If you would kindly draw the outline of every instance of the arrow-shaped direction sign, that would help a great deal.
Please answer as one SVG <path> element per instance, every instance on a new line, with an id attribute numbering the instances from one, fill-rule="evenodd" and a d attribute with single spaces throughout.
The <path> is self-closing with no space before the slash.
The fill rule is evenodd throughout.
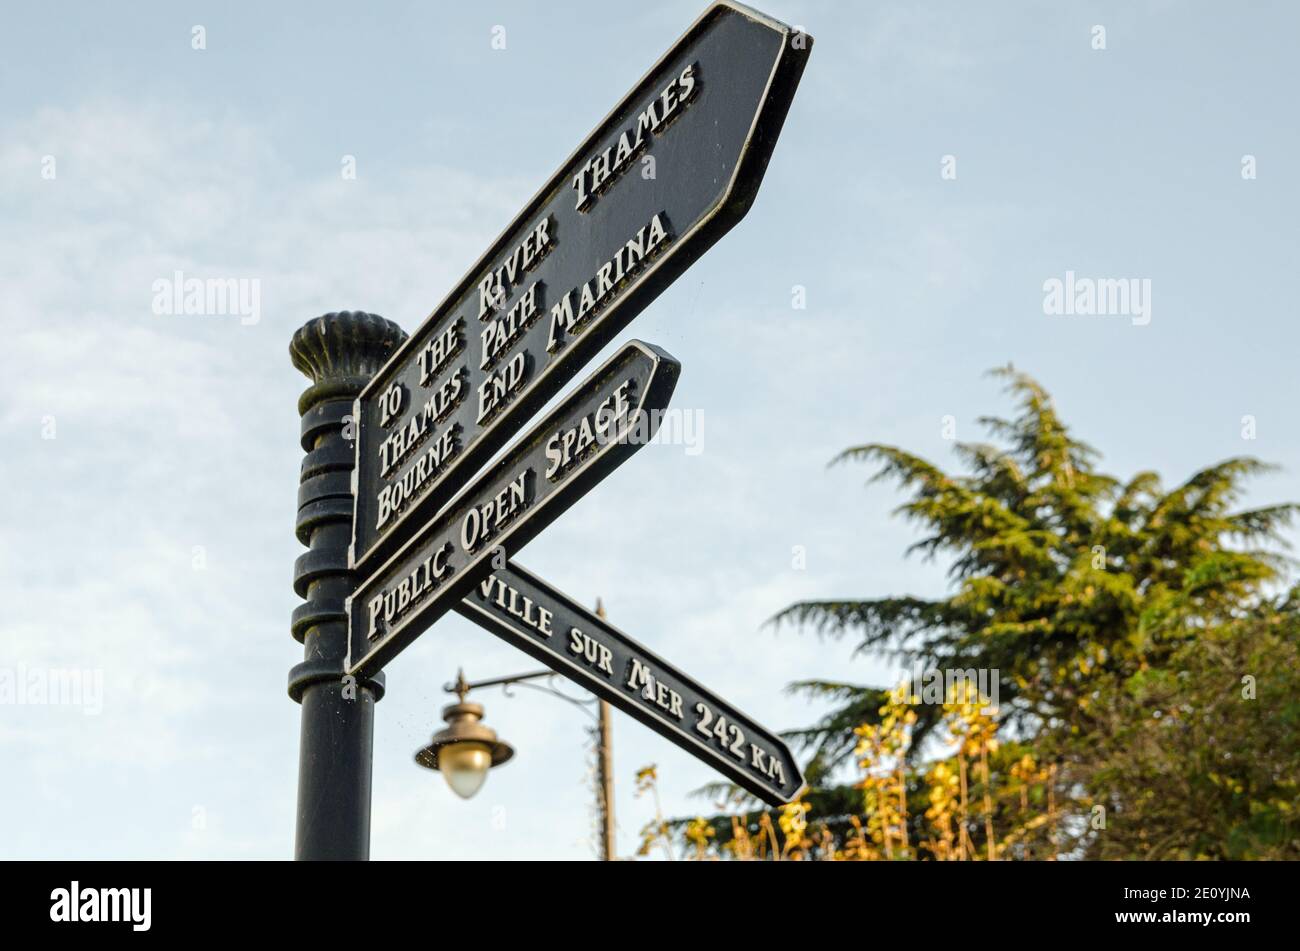
<path id="1" fill-rule="evenodd" d="M 455 610 L 637 719 L 713 767 L 769 805 L 781 805 L 794 799 L 805 786 L 798 764 L 783 741 L 589 610 L 513 562 L 483 578 Z"/>
<path id="2" fill-rule="evenodd" d="M 360 394 L 354 416 L 357 423 L 356 505 L 350 560 L 355 569 L 370 569 L 412 537 L 493 454 L 651 301 L 743 217 L 754 199 L 810 50 L 812 38 L 736 3 L 714 3 L 583 142 Z"/>
<path id="3" fill-rule="evenodd" d="M 361 677 L 374 673 L 449 610 L 492 570 L 494 557 L 515 553 L 654 435 L 676 383 L 681 366 L 672 357 L 651 345 L 632 340 L 574 391 L 423 527 L 422 531 L 365 581 L 348 601 L 349 645 L 348 674 Z"/>

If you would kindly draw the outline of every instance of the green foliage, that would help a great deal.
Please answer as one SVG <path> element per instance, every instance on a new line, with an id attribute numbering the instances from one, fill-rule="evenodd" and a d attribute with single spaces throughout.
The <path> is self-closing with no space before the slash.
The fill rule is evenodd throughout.
<path id="1" fill-rule="evenodd" d="M 771 623 L 807 627 L 828 636 L 855 635 L 862 650 L 897 649 L 905 659 L 936 667 L 984 668 L 1001 670 L 1003 707 L 1030 734 L 1055 719 L 1073 721 L 1099 675 L 1130 675 L 1147 666 L 1160 665 L 1208 625 L 1230 620 L 1260 603 L 1268 584 L 1279 581 L 1286 562 L 1278 552 L 1297 505 L 1233 511 L 1246 480 L 1269 469 L 1255 459 L 1231 459 L 1204 470 L 1167 492 L 1153 472 L 1142 472 L 1126 482 L 1096 470 L 1097 451 L 1070 435 L 1045 391 L 1032 379 L 1008 367 L 997 372 L 1020 409 L 1013 419 L 987 417 L 980 420 L 1003 445 L 958 444 L 956 451 L 971 473 L 955 476 L 897 447 L 869 444 L 848 449 L 831 463 L 866 462 L 879 467 L 872 480 L 896 478 L 912 496 L 896 511 L 920 526 L 924 536 L 908 551 L 951 558 L 952 595 L 937 600 L 914 597 L 799 602 L 777 614 Z M 801 735 L 828 752 L 845 748 L 842 727 L 851 712 L 847 704 Z"/>
<path id="2" fill-rule="evenodd" d="M 889 691 L 845 683 L 814 680 L 804 680 L 789 684 L 787 691 L 815 700 L 832 700 L 838 704 L 832 711 L 811 727 L 786 731 L 781 735 L 797 749 L 810 750 L 812 754 L 804 769 L 806 782 L 811 786 L 820 786 L 831 771 L 851 754 L 856 743 L 853 729 L 864 723 L 875 723 L 879 718 L 878 712 Z"/>
<path id="3" fill-rule="evenodd" d="M 1296 515 L 1296 504 L 1237 510 L 1246 483 L 1270 468 L 1253 458 L 1230 458 L 1167 490 L 1154 472 L 1143 471 L 1125 481 L 1097 469 L 1098 452 L 1069 433 L 1044 389 L 1009 367 L 996 371 L 1018 408 L 1013 418 L 981 418 L 995 444 L 958 444 L 956 451 L 967 474 L 955 475 L 898 447 L 870 443 L 846 450 L 831 464 L 866 463 L 877 468 L 871 480 L 895 479 L 910 496 L 896 511 L 916 524 L 922 536 L 908 551 L 951 560 L 952 592 L 945 598 L 900 597 L 799 602 L 777 614 L 770 623 L 807 628 L 829 637 L 855 637 L 860 651 L 893 652 L 927 667 L 999 670 L 1002 731 L 1017 742 L 993 759 L 999 778 L 1010 781 L 1001 767 L 1023 754 L 1053 766 L 1051 824 L 1028 823 L 1033 835 L 1008 843 L 1008 855 L 1074 854 L 1101 857 L 1271 858 L 1300 856 L 1297 780 L 1300 776 L 1300 614 L 1295 596 L 1275 599 L 1290 565 L 1282 532 Z M 809 777 L 819 787 L 854 751 L 853 727 L 875 722 L 884 690 L 844 683 L 802 681 L 791 689 L 836 703 L 818 723 L 787 735 L 812 754 Z M 842 786 L 812 792 L 828 812 L 811 811 L 810 819 L 842 827 L 851 809 Z M 1029 800 L 998 804 L 994 825 L 1005 831 Z M 1255 677 L 1256 699 L 1242 697 L 1242 676 Z M 923 705 L 918 730 L 932 724 Z M 1058 806 L 1063 838 L 1056 839 Z"/>
<path id="4" fill-rule="evenodd" d="M 1099 688 L 1086 720 L 1060 747 L 1067 767 L 1065 781 L 1078 780 L 1088 792 L 1083 804 L 1104 806 L 1106 826 L 1083 837 L 1084 854 L 1097 858 L 1187 859 L 1280 859 L 1300 856 L 1300 639 L 1300 620 L 1288 609 L 1265 608 L 1254 617 L 1210 628 L 1175 652 L 1168 667 L 1144 669 L 1126 678 L 1111 678 Z"/>

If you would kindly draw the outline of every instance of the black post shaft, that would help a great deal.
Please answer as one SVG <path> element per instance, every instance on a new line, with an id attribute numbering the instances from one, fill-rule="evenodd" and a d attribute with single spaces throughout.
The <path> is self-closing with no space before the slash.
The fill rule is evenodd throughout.
<path id="1" fill-rule="evenodd" d="M 359 682 L 343 675 L 347 648 L 347 624 L 344 603 L 360 581 L 347 568 L 354 501 L 351 480 L 354 463 L 354 439 L 350 427 L 354 398 L 406 336 L 399 326 L 376 315 L 342 311 L 311 320 L 294 334 L 289 348 L 293 365 L 313 381 L 299 399 L 302 447 L 307 453 L 301 469 L 296 535 L 309 550 L 295 560 L 294 589 L 307 600 L 293 612 L 291 631 L 304 647 L 304 661 L 290 670 L 288 690 L 302 708 L 295 856 L 298 860 L 369 859 L 372 752 L 374 705 L 384 694 L 383 674 Z"/>

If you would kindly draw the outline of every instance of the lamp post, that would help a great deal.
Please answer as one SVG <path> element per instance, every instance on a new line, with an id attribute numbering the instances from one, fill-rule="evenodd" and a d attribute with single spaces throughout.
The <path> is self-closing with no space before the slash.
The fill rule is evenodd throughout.
<path id="1" fill-rule="evenodd" d="M 346 599 L 355 589 L 357 580 L 347 563 L 353 513 L 353 400 L 406 336 L 399 326 L 376 315 L 360 312 L 337 312 L 312 319 L 294 333 L 289 347 L 293 365 L 312 381 L 297 402 L 301 420 L 300 444 L 305 453 L 301 469 L 295 536 L 309 549 L 296 559 L 292 586 L 304 602 L 292 612 L 291 633 L 304 647 L 304 660 L 289 671 L 289 696 L 302 706 L 295 853 L 297 860 L 368 859 L 374 710 L 384 691 L 383 673 L 361 680 L 344 675 L 347 640 Z"/>
<path id="2" fill-rule="evenodd" d="M 453 791 L 462 798 L 469 799 L 481 788 L 491 768 L 506 763 L 514 754 L 514 748 L 481 722 L 484 714 L 483 705 L 467 702 L 470 691 L 499 686 L 508 693 L 510 687 L 519 685 L 542 690 L 582 709 L 595 718 L 598 753 L 598 789 L 597 802 L 601 828 L 601 860 L 610 862 L 615 857 L 614 836 L 612 746 L 609 705 L 603 699 L 579 700 L 562 693 L 551 686 L 541 686 L 533 682 L 557 676 L 553 671 L 543 670 L 529 673 L 467 683 L 462 670 L 458 671 L 457 680 L 444 686 L 445 692 L 457 694 L 458 702 L 443 709 L 443 717 L 448 726 L 432 736 L 430 743 L 416 752 L 415 761 L 420 766 L 442 772 Z M 599 707 L 594 715 L 589 707 L 593 700 Z"/>

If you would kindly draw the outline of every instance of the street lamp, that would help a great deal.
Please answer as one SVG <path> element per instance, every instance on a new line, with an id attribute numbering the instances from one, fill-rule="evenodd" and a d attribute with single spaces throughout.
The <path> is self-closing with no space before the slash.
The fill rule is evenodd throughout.
<path id="1" fill-rule="evenodd" d="M 515 752 L 510 745 L 497 739 L 496 733 L 482 724 L 483 707 L 464 700 L 471 690 L 499 686 L 509 695 L 512 686 L 531 687 L 542 690 L 583 710 L 594 719 L 597 757 L 597 808 L 601 824 L 600 856 L 605 862 L 615 859 L 615 838 L 611 719 L 611 708 L 607 701 L 594 697 L 585 701 L 569 696 L 551 686 L 537 685 L 534 680 L 555 678 L 553 670 L 541 671 L 468 683 L 460 670 L 455 684 L 448 684 L 443 689 L 458 694 L 460 702 L 445 708 L 443 715 L 449 726 L 433 736 L 431 743 L 416 753 L 415 760 L 421 766 L 442 771 L 455 793 L 466 800 L 474 795 L 484 782 L 489 769 L 510 759 Z M 605 618 L 603 607 L 598 600 L 596 614 Z"/>
<path id="2" fill-rule="evenodd" d="M 442 772 L 453 793 L 464 799 L 469 799 L 481 788 L 491 767 L 506 763 L 515 753 L 509 744 L 498 739 L 496 732 L 481 723 L 484 711 L 482 705 L 465 702 L 470 686 L 465 680 L 462 672 L 458 672 L 457 683 L 448 690 L 458 694 L 459 702 L 445 707 L 442 715 L 448 726 L 432 736 L 430 744 L 416 752 L 415 761 L 421 766 Z"/>

